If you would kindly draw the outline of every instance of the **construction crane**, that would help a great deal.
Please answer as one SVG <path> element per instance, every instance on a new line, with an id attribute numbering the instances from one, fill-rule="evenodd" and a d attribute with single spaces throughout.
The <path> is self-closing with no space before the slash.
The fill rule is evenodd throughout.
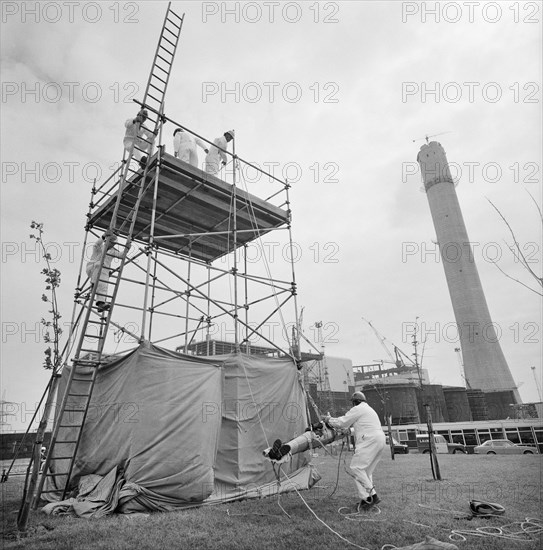
<path id="1" fill-rule="evenodd" d="M 468 389 L 472 389 L 469 383 L 469 382 L 465 376 L 464 371 L 463 356 L 462 358 L 461 348 L 457 347 L 453 349 L 457 354 L 458 359 L 460 368 L 460 374 L 466 385 L 467 390 Z"/>
<path id="2" fill-rule="evenodd" d="M 435 137 L 446 134 L 451 133 L 451 131 L 445 131 L 447 132 L 442 132 L 437 134 L 429 135 L 423 136 L 425 137 L 413 139 L 413 142 L 419 141 L 425 139 L 427 144 L 429 142 L 429 138 L 434 137 Z"/>
<path id="3" fill-rule="evenodd" d="M 531 368 L 536 385 L 537 390 L 538 392 L 539 400 L 542 401 L 543 401 L 541 388 L 540 383 L 540 382 L 537 377 L 536 372 L 536 368 L 537 367 L 533 366 Z"/>
<path id="4" fill-rule="evenodd" d="M 394 344 L 390 343 L 392 345 L 394 352 L 394 356 L 384 342 L 388 340 L 384 336 L 379 333 L 372 323 L 364 318 L 362 318 L 370 327 L 376 336 L 389 357 L 390 360 L 377 359 L 373 359 L 373 361 L 384 363 L 388 363 L 393 364 L 398 368 L 402 367 L 407 368 L 415 367 L 416 366 L 414 361 Z M 410 366 L 406 365 L 404 358 L 411 364 Z"/>
<path id="5" fill-rule="evenodd" d="M 326 360 L 324 342 L 322 336 L 322 329 L 323 325 L 322 320 L 314 323 L 314 326 L 317 330 L 317 340 L 321 347 L 321 358 L 318 362 L 318 377 L 319 383 L 318 387 L 324 395 L 324 399 L 321 403 L 321 409 L 329 411 L 334 408 L 333 404 Z"/>
<path id="6" fill-rule="evenodd" d="M 370 327 L 379 341 L 382 346 L 387 354 L 390 358 L 392 363 L 395 363 L 395 359 L 388 348 L 385 343 L 386 338 L 380 334 L 377 330 L 372 324 L 371 322 L 364 318 L 362 318 Z"/>

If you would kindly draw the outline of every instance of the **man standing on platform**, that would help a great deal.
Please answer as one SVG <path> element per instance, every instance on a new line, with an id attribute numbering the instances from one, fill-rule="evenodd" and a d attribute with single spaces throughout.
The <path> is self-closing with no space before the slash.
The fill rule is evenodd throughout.
<path id="1" fill-rule="evenodd" d="M 181 128 L 176 128 L 173 134 L 174 138 L 174 156 L 185 162 L 197 167 L 199 163 L 198 162 L 197 145 L 207 153 L 209 153 L 208 145 L 199 138 L 193 136 L 186 132 Z"/>
<path id="2" fill-rule="evenodd" d="M 351 397 L 352 407 L 343 417 L 333 418 L 328 414 L 323 417 L 323 421 L 332 428 L 346 428 L 353 427 L 355 439 L 355 452 L 350 466 L 355 482 L 360 500 L 357 506 L 357 511 L 364 511 L 369 509 L 380 501 L 374 487 L 372 474 L 381 457 L 381 453 L 386 445 L 386 439 L 377 413 L 369 406 L 363 393 L 357 390 Z"/>
<path id="3" fill-rule="evenodd" d="M 228 146 L 228 144 L 234 137 L 234 130 L 226 131 L 221 137 L 214 139 L 214 144 L 210 149 L 205 160 L 205 171 L 210 174 L 217 174 L 222 166 L 225 166 L 227 162 L 227 156 L 225 152 Z"/>

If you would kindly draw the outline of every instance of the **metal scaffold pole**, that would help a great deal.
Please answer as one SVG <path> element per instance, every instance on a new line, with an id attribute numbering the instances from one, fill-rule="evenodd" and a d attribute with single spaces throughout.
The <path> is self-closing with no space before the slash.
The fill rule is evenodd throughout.
<path id="1" fill-rule="evenodd" d="M 233 247 L 234 257 L 233 262 L 234 266 L 232 271 L 233 273 L 234 299 L 234 325 L 235 347 L 236 352 L 240 352 L 239 339 L 239 329 L 238 306 L 238 278 L 237 255 L 237 242 L 238 238 L 237 231 L 237 202 L 236 169 L 236 163 L 235 137 L 232 135 L 232 154 L 233 176 Z"/>

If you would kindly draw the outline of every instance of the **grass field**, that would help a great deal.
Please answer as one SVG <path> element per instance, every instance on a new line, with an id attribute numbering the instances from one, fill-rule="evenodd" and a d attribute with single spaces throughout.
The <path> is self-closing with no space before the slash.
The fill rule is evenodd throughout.
<path id="1" fill-rule="evenodd" d="M 37 512 L 31 514 L 28 537 L 17 540 L 15 526 L 23 477 L 12 477 L 2 485 L 2 549 L 76 550 L 95 549 L 113 550 L 130 549 L 257 549 L 270 548 L 289 549 L 310 548 L 332 550 L 357 547 L 342 540 L 338 534 L 360 548 L 379 550 L 387 544 L 399 547 L 421 541 L 426 534 L 449 543 L 452 531 L 467 532 L 454 541 L 460 549 L 479 550 L 538 550 L 542 548 L 541 509 L 542 460 L 540 456 L 439 455 L 443 481 L 433 482 L 428 457 L 419 454 L 399 455 L 393 462 L 387 454 L 377 467 L 374 481 L 382 501 L 377 509 L 362 515 L 345 516 L 340 508 L 356 504 L 353 480 L 346 474 L 341 463 L 337 485 L 338 457 L 323 455 L 322 449 L 313 461 L 323 478 L 312 490 L 270 498 L 217 505 L 177 512 L 130 517 L 120 515 L 98 520 L 86 520 L 67 517 L 50 517 Z M 505 516 L 467 520 L 471 498 L 498 503 L 505 507 Z M 522 525 L 527 518 L 535 518 L 535 523 Z M 349 452 L 345 457 L 348 465 L 351 456 Z M 317 517 L 336 533 L 328 529 Z"/>

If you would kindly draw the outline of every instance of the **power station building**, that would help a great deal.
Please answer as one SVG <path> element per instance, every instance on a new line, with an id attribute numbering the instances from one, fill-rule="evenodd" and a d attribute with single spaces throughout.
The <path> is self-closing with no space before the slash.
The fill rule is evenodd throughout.
<path id="1" fill-rule="evenodd" d="M 435 229 L 460 339 L 467 389 L 472 394 L 470 404 L 478 416 L 483 420 L 506 418 L 511 404 L 521 403 L 521 399 L 500 345 L 490 314 L 478 272 L 445 152 L 440 143 L 433 141 L 422 146 L 417 157 Z"/>

